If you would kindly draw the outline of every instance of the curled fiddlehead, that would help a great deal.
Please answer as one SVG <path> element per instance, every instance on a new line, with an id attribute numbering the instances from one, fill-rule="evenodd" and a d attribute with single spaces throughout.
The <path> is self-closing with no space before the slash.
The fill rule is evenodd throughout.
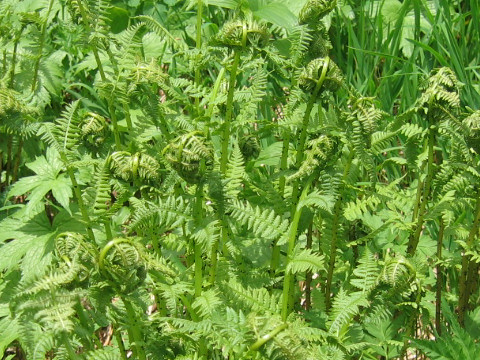
<path id="1" fill-rule="evenodd" d="M 468 146 L 474 151 L 478 154 L 480 151 L 480 111 L 477 110 L 463 120 L 463 124 L 466 129 L 467 134 L 467 138 L 466 138 Z"/>
<path id="2" fill-rule="evenodd" d="M 261 149 L 259 140 L 257 136 L 252 134 L 247 134 L 242 136 L 239 140 L 239 147 L 242 154 L 244 158 L 248 160 L 254 158 L 252 159 L 257 158 L 259 154 Z"/>
<path id="3" fill-rule="evenodd" d="M 316 23 L 323 17 L 335 8 L 337 1 L 335 0 L 309 0 L 302 9 L 299 14 L 299 24 L 312 24 Z"/>
<path id="4" fill-rule="evenodd" d="M 222 46 L 233 48 L 242 48 L 244 49 L 248 46 L 256 46 L 260 47 L 268 41 L 269 37 L 268 29 L 264 24 L 251 20 L 237 20 L 239 19 L 227 22 L 220 31 L 215 40 L 215 42 Z"/>
<path id="5" fill-rule="evenodd" d="M 98 264 L 100 272 L 105 279 L 118 291 L 123 294 L 127 294 L 136 290 L 145 279 L 146 275 L 146 267 L 137 244 L 132 239 L 126 238 L 115 238 L 107 243 L 100 252 L 98 260 Z"/>
<path id="6" fill-rule="evenodd" d="M 306 67 L 300 76 L 299 83 L 302 88 L 307 91 L 310 92 L 314 91 L 319 81 L 324 77 L 322 85 L 326 90 L 335 91 L 339 90 L 344 83 L 344 79 L 341 71 L 335 63 L 327 57 L 325 58 L 318 58 L 311 61 Z"/>
<path id="7" fill-rule="evenodd" d="M 163 155 L 177 173 L 186 181 L 190 183 L 198 183 L 203 180 L 205 175 L 213 166 L 213 152 L 212 148 L 205 138 L 200 132 L 195 131 L 183 135 L 176 138 L 164 148 Z M 202 167 L 202 160 L 204 160 L 204 163 Z"/>
<path id="8" fill-rule="evenodd" d="M 127 181 L 139 178 L 147 180 L 152 180 L 157 179 L 160 166 L 157 160 L 148 154 L 138 152 L 133 155 L 126 151 L 117 151 L 110 156 L 110 167 L 116 176 L 120 177 Z"/>
<path id="9" fill-rule="evenodd" d="M 338 139 L 335 137 L 327 135 L 320 135 L 320 136 L 307 142 L 306 157 L 297 172 L 286 179 L 289 181 L 295 180 L 309 176 L 315 171 L 324 169 L 328 166 L 335 162 L 337 158 L 334 154 L 338 154 Z"/>

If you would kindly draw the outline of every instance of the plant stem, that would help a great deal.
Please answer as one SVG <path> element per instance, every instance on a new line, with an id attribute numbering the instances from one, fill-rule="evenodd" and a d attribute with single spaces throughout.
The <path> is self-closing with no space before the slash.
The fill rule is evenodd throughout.
<path id="1" fill-rule="evenodd" d="M 220 173 L 225 174 L 227 168 L 228 152 L 229 141 L 231 130 L 231 120 L 233 112 L 233 99 L 235 87 L 236 78 L 238 67 L 240 60 L 240 55 L 241 51 L 235 51 L 234 60 L 231 70 L 227 97 L 226 110 L 223 133 L 221 148 Z"/>
<path id="2" fill-rule="evenodd" d="M 203 1 L 204 0 L 198 0 L 197 3 L 197 11 L 196 34 L 196 49 L 199 50 L 201 49 L 201 41 L 202 23 Z M 200 67 L 196 65 L 195 72 L 195 85 L 198 86 L 200 85 Z M 195 99 L 195 105 L 197 116 L 198 116 L 200 112 L 199 105 L 199 99 L 197 96 Z M 199 56 L 198 53 L 197 56 Z"/>
<path id="3" fill-rule="evenodd" d="M 407 255 L 413 256 L 417 248 L 424 221 L 426 207 L 428 202 L 428 198 L 430 194 L 430 190 L 433 177 L 433 162 L 435 153 L 434 149 L 435 135 L 436 130 L 434 126 L 430 126 L 429 130 L 428 145 L 428 154 L 427 173 L 427 177 L 423 189 L 423 193 L 419 210 L 415 232 L 411 234 L 408 245 L 407 250 Z"/>
<path id="4" fill-rule="evenodd" d="M 326 284 L 325 289 L 325 307 L 327 311 L 330 309 L 331 303 L 331 294 L 333 275 L 335 265 L 336 257 L 337 242 L 339 221 L 340 219 L 340 212 L 342 204 L 342 195 L 337 200 L 334 206 L 334 215 L 332 223 L 332 235 L 330 247 L 329 265 L 328 267 Z M 343 190 L 344 184 L 349 173 L 354 153 L 353 151 L 350 151 L 349 157 L 345 166 L 340 190 Z M 341 194 L 344 191 L 340 191 Z"/>
<path id="5" fill-rule="evenodd" d="M 303 207 L 296 210 L 294 217 L 290 226 L 288 238 L 288 247 L 286 259 L 283 292 L 282 311 L 281 309 L 282 320 L 286 321 L 289 311 L 289 304 L 291 296 L 291 292 L 293 292 L 293 288 L 292 283 L 294 276 L 291 272 L 287 271 L 287 267 L 290 260 L 293 254 L 294 249 L 297 235 L 297 231 L 299 222 Z M 313 179 L 310 178 L 302 192 L 297 204 L 296 205 L 297 207 L 306 197 Z"/>
<path id="6" fill-rule="evenodd" d="M 465 314 L 467 310 L 470 296 L 471 284 L 470 284 L 474 277 L 473 271 L 475 267 L 475 263 L 471 259 L 471 255 L 463 254 L 462 259 L 462 266 L 459 281 L 459 293 L 458 316 L 458 321 L 463 326 Z M 478 232 L 480 221 L 480 190 L 479 188 L 477 195 L 474 221 L 469 233 L 464 251 L 467 251 L 471 250 Z"/>
<path id="7" fill-rule="evenodd" d="M 113 330 L 116 341 L 119 348 L 120 355 L 122 360 L 128 360 L 127 356 L 126 355 L 126 350 L 123 341 L 121 333 L 119 329 L 115 327 Z"/>
<path id="8" fill-rule="evenodd" d="M 45 17 L 45 21 L 43 22 L 42 27 L 39 45 L 39 50 L 35 62 L 33 75 L 33 79 L 31 88 L 32 92 L 35 91 L 37 83 L 39 69 L 40 63 L 42 57 L 43 49 L 45 42 L 46 33 L 48 20 L 54 1 L 55 0 L 50 0 L 49 3 L 48 9 Z"/>
<path id="9" fill-rule="evenodd" d="M 437 275 L 436 282 L 436 303 L 435 322 L 435 326 L 438 334 L 441 335 L 441 325 L 440 320 L 441 314 L 442 282 L 443 284 L 442 273 L 443 269 L 441 264 L 442 256 L 443 240 L 445 225 L 443 218 L 440 218 L 440 223 L 438 236 L 437 241 L 437 254 L 436 252 L 437 257 L 436 274 Z"/>
<path id="10" fill-rule="evenodd" d="M 202 248 L 198 241 L 194 240 L 194 275 L 195 297 L 200 297 L 202 292 L 203 278 L 203 269 Z M 203 182 L 201 182 L 197 185 L 196 194 L 196 199 L 194 211 L 194 215 L 195 221 L 199 224 L 203 217 Z"/>
<path id="11" fill-rule="evenodd" d="M 311 291 L 312 273 L 311 271 L 307 271 L 305 277 L 305 310 L 310 310 L 311 306 Z M 310 249 L 312 248 L 313 236 L 313 224 L 311 223 L 308 228 L 306 241 L 307 241 L 306 245 L 306 249 Z"/>
<path id="12" fill-rule="evenodd" d="M 263 336 L 256 341 L 250 348 L 250 350 L 255 351 L 257 350 L 267 342 L 272 339 L 279 333 L 288 327 L 288 324 L 285 323 L 278 326 L 269 333 Z"/>
<path id="13" fill-rule="evenodd" d="M 95 237 L 91 226 L 91 222 L 82 197 L 79 186 L 78 182 L 76 180 L 74 172 L 72 168 L 67 165 L 69 163 L 67 158 L 65 154 L 61 153 L 60 155 L 63 161 L 67 168 L 67 172 L 69 176 L 72 183 L 75 196 L 77 200 L 78 204 L 82 217 L 82 218 L 86 225 L 87 234 L 91 241 L 95 242 Z"/>
<path id="14" fill-rule="evenodd" d="M 16 182 L 16 181 L 18 177 L 18 171 L 20 166 L 21 158 L 22 151 L 24 142 L 23 138 L 19 137 L 19 142 L 17 148 L 17 153 L 16 151 L 14 166 L 12 178 L 12 183 Z"/>
<path id="15" fill-rule="evenodd" d="M 135 342 L 135 350 L 134 355 L 136 352 L 136 358 L 140 360 L 146 360 L 146 356 L 145 351 L 143 347 L 143 337 L 140 326 L 139 327 L 137 319 L 139 314 L 136 314 L 131 303 L 126 299 L 122 298 L 127 314 L 131 331 L 132 331 L 133 339 L 130 339 L 130 343 Z"/>

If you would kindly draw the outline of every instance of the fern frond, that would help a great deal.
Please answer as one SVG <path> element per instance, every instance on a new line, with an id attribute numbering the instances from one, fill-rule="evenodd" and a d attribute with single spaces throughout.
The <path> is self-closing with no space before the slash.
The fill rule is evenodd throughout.
<path id="1" fill-rule="evenodd" d="M 233 202 L 227 207 L 231 212 L 230 216 L 238 222 L 246 227 L 253 232 L 255 236 L 268 239 L 277 239 L 284 234 L 288 227 L 288 220 L 282 220 L 280 216 L 276 215 L 273 210 L 264 210 L 259 207 L 254 207 L 248 202 L 242 202 L 234 199 Z"/>
<path id="2" fill-rule="evenodd" d="M 361 307 L 368 307 L 369 303 L 364 293 L 358 292 L 347 294 L 345 290 L 341 289 L 334 299 L 328 322 L 329 333 L 336 336 L 340 336 L 350 324 L 353 319 L 353 317 L 359 313 Z"/>
<path id="3" fill-rule="evenodd" d="M 280 297 L 275 294 L 271 294 L 264 288 L 246 288 L 236 281 L 232 279 L 230 282 L 221 284 L 221 288 L 225 289 L 224 294 L 233 302 L 232 306 L 238 307 L 238 302 L 244 306 L 245 306 L 253 311 L 265 314 L 280 314 Z"/>
<path id="4" fill-rule="evenodd" d="M 324 265 L 325 261 L 325 257 L 322 255 L 314 254 L 311 249 L 307 249 L 301 250 L 297 248 L 294 253 L 292 259 L 290 259 L 285 270 L 293 274 L 300 273 L 304 273 L 308 271 L 313 273 L 325 270 Z"/>

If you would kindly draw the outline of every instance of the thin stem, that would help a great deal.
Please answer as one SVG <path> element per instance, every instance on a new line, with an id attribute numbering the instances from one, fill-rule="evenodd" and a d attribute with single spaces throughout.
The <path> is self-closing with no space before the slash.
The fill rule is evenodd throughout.
<path id="1" fill-rule="evenodd" d="M 441 264 L 442 256 L 443 240 L 445 225 L 443 218 L 440 218 L 440 224 L 439 231 L 437 241 L 437 251 L 436 256 L 437 254 L 436 277 L 437 275 L 436 282 L 436 302 L 435 323 L 436 329 L 438 334 L 441 335 L 441 313 L 442 283 L 443 285 L 442 273 L 443 269 Z"/>
<path id="2" fill-rule="evenodd" d="M 201 296 L 203 283 L 203 267 L 202 248 L 198 241 L 194 240 L 194 275 L 195 297 Z M 196 201 L 194 211 L 194 216 L 198 225 L 203 217 L 203 182 L 201 182 L 197 185 L 196 194 Z"/>
<path id="3" fill-rule="evenodd" d="M 88 236 L 94 243 L 95 241 L 95 237 L 93 231 L 91 227 L 91 222 L 82 197 L 79 186 L 78 182 L 76 180 L 74 172 L 72 168 L 67 165 L 67 172 L 69 176 L 72 183 L 75 196 L 76 197 L 83 221 L 85 222 Z M 61 157 L 64 164 L 68 164 L 68 160 L 65 154 L 61 153 Z"/>
<path id="4" fill-rule="evenodd" d="M 285 323 L 278 326 L 269 333 L 265 335 L 260 338 L 251 346 L 250 350 L 255 351 L 257 350 L 267 342 L 272 339 L 279 333 L 288 327 L 288 324 Z"/>
<path id="5" fill-rule="evenodd" d="M 31 89 L 32 91 L 36 91 L 35 90 L 37 83 L 39 69 L 40 63 L 42 57 L 43 49 L 45 42 L 48 19 L 54 2 L 54 0 L 50 0 L 44 23 L 42 24 L 42 28 L 39 45 L 39 49 L 35 63 L 34 67 L 33 78 Z"/>
<path id="6" fill-rule="evenodd" d="M 119 348 L 120 355 L 122 360 L 128 360 L 126 353 L 126 350 L 123 341 L 121 332 L 118 328 L 114 328 L 113 331 L 117 344 Z"/>
<path id="7" fill-rule="evenodd" d="M 20 139 L 17 148 L 17 153 L 16 151 L 14 166 L 12 178 L 12 183 L 16 181 L 18 177 L 18 171 L 20 166 L 21 158 L 22 151 L 24 142 L 23 138 L 20 137 Z"/>
<path id="8" fill-rule="evenodd" d="M 424 222 L 425 212 L 428 201 L 428 198 L 430 194 L 431 185 L 433 177 L 433 164 L 435 152 L 434 150 L 435 134 L 436 130 L 433 125 L 429 129 L 428 150 L 427 177 L 423 189 L 423 193 L 418 215 L 416 227 L 415 231 L 410 237 L 407 249 L 407 254 L 412 256 L 415 252 L 417 247 Z"/>
<path id="9" fill-rule="evenodd" d="M 467 310 L 469 301 L 471 287 L 468 286 L 469 280 L 472 280 L 474 274 L 468 274 L 473 272 L 471 257 L 470 255 L 463 254 L 462 259 L 462 265 L 461 272 L 459 280 L 459 293 L 458 316 L 459 323 L 463 325 L 464 321 L 465 314 Z M 466 242 L 465 251 L 469 251 L 472 247 L 475 239 L 478 233 L 480 222 L 480 190 L 479 188 L 477 195 L 475 214 L 475 216 L 473 224 Z"/>
<path id="10" fill-rule="evenodd" d="M 231 69 L 230 76 L 228 92 L 227 97 L 226 110 L 223 133 L 221 148 L 220 173 L 225 174 L 227 168 L 228 152 L 228 148 L 231 129 L 231 120 L 233 112 L 233 100 L 236 78 L 238 67 L 240 60 L 240 51 L 235 51 L 234 61 Z"/>
<path id="11" fill-rule="evenodd" d="M 141 330 L 141 328 L 138 323 L 138 314 L 136 314 L 132 305 L 127 299 L 123 298 L 123 302 L 126 310 L 129 322 L 130 328 L 132 331 L 133 339 L 129 339 L 131 343 L 135 343 L 134 349 L 136 354 L 136 358 L 140 360 L 146 360 L 146 356 L 145 351 L 143 347 L 143 336 Z"/>
<path id="12" fill-rule="evenodd" d="M 310 310 L 311 306 L 311 291 L 312 273 L 311 271 L 307 271 L 305 277 L 305 308 L 307 311 Z M 310 249 L 312 248 L 313 236 L 313 225 L 312 222 L 309 226 L 307 233 L 306 241 L 307 241 L 306 245 L 306 249 Z"/>
<path id="13" fill-rule="evenodd" d="M 196 49 L 199 50 L 201 49 L 201 41 L 202 23 L 203 1 L 204 0 L 198 0 L 197 5 L 197 12 L 196 35 Z M 196 65 L 195 72 L 195 85 L 199 86 L 200 84 L 200 67 Z M 199 99 L 198 96 L 195 100 L 196 113 L 198 114 L 200 113 L 199 104 Z"/>
<path id="14" fill-rule="evenodd" d="M 342 203 L 342 197 L 340 196 L 337 200 L 334 206 L 334 216 L 332 224 L 332 236 L 330 245 L 330 249 L 329 264 L 327 272 L 327 278 L 325 288 L 325 305 L 327 312 L 330 308 L 331 304 L 331 294 L 333 275 L 335 265 L 336 257 L 337 242 L 339 222 Z M 353 158 L 354 152 L 350 151 L 349 157 L 345 166 L 344 171 L 342 178 L 341 190 L 343 190 L 344 184 L 350 170 L 351 165 Z"/>
<path id="15" fill-rule="evenodd" d="M 288 247 L 286 259 L 283 292 L 283 296 L 282 309 L 281 313 L 283 321 L 286 321 L 289 311 L 289 303 L 291 296 L 290 292 L 293 292 L 293 287 L 291 286 L 294 276 L 291 272 L 287 271 L 287 268 L 295 247 L 298 226 L 303 207 L 299 207 L 296 211 L 290 227 L 288 238 Z M 296 203 L 297 208 L 299 205 L 306 197 L 313 179 L 310 178 L 302 192 L 297 204 Z"/>

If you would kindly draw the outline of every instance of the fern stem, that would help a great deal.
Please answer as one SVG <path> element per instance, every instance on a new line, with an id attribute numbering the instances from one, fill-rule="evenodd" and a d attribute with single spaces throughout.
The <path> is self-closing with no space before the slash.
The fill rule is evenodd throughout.
<path id="1" fill-rule="evenodd" d="M 101 77 L 102 81 L 106 81 L 106 76 L 99 56 L 97 47 L 93 44 L 91 44 L 92 51 Z M 83 8 L 82 0 L 77 0 L 78 7 L 84 24 L 89 34 L 92 30 L 86 13 L 84 6 Z"/>
<path id="2" fill-rule="evenodd" d="M 330 246 L 329 267 L 328 265 L 327 278 L 325 288 L 325 307 L 327 311 L 331 308 L 331 294 L 333 275 L 334 270 L 335 266 L 337 245 L 338 231 L 340 216 L 340 212 L 342 204 L 342 196 L 340 196 L 335 203 L 334 208 L 334 217 L 332 223 L 332 236 Z M 349 172 L 353 158 L 354 152 L 350 151 L 349 157 L 345 166 L 344 171 L 342 178 L 342 187 L 343 187 Z"/>
<path id="3" fill-rule="evenodd" d="M 203 278 L 203 267 L 202 248 L 198 241 L 194 239 L 194 277 L 195 297 L 200 297 L 202 292 Z M 198 226 L 203 217 L 203 182 L 201 182 L 197 185 L 196 194 L 196 199 L 194 211 L 194 217 Z M 205 163 L 203 160 L 200 167 L 205 167 Z"/>
<path id="4" fill-rule="evenodd" d="M 311 306 L 311 288 L 310 290 L 312 279 L 312 273 L 311 271 L 307 271 L 305 277 L 305 310 L 310 310 Z M 310 249 L 312 248 L 313 236 L 313 224 L 311 223 L 308 228 L 306 240 L 307 241 L 306 245 L 306 249 Z"/>
<path id="5" fill-rule="evenodd" d="M 6 171 L 6 178 L 5 185 L 8 187 L 10 184 L 10 179 L 12 163 L 12 153 L 13 139 L 13 135 L 8 135 L 7 146 L 7 152 Z"/>
<path id="6" fill-rule="evenodd" d="M 45 17 L 45 21 L 43 22 L 42 27 L 39 45 L 39 49 L 35 62 L 33 75 L 33 79 L 31 88 L 32 92 L 35 91 L 35 90 L 37 83 L 39 69 L 40 63 L 42 57 L 43 49 L 45 42 L 48 19 L 53 6 L 54 0 L 50 0 L 49 3 L 48 9 Z"/>
<path id="7" fill-rule="evenodd" d="M 108 107 L 113 127 L 113 130 L 116 148 L 117 151 L 121 150 L 122 146 L 121 144 L 118 126 L 117 119 L 115 111 L 115 109 L 111 100 L 109 98 L 108 103 Z"/>
<path id="8" fill-rule="evenodd" d="M 256 351 L 262 346 L 270 340 L 272 339 L 279 333 L 288 327 L 288 323 L 285 323 L 278 326 L 269 333 L 263 336 L 256 341 L 250 348 L 250 350 L 255 351 Z"/>
<path id="9" fill-rule="evenodd" d="M 224 127 L 221 148 L 220 172 L 224 175 L 227 169 L 228 151 L 229 140 L 231 131 L 231 120 L 233 112 L 233 100 L 236 78 L 238 67 L 240 60 L 241 51 L 235 51 L 234 61 L 231 69 L 230 76 L 227 98 L 225 120 L 222 127 Z"/>
<path id="10" fill-rule="evenodd" d="M 423 193 L 419 210 L 415 232 L 411 235 L 409 241 L 407 249 L 407 254 L 413 256 L 417 248 L 424 221 L 426 206 L 428 202 L 428 198 L 430 194 L 430 190 L 433 177 L 433 162 L 435 153 L 434 149 L 435 135 L 436 129 L 433 125 L 428 129 L 429 134 L 428 141 L 428 154 L 427 173 L 427 177 L 424 184 Z"/>
<path id="11" fill-rule="evenodd" d="M 290 226 L 288 238 L 288 247 L 286 259 L 283 292 L 282 311 L 281 309 L 282 320 L 286 322 L 289 312 L 289 304 L 291 296 L 291 292 L 294 290 L 292 284 L 294 277 L 292 273 L 287 271 L 287 267 L 290 260 L 293 254 L 294 249 L 297 235 L 297 231 L 299 222 L 303 207 L 296 210 L 294 217 Z M 297 207 L 306 197 L 313 179 L 314 178 L 310 178 L 302 192 L 302 193 L 296 205 Z"/>
<path id="12" fill-rule="evenodd" d="M 187 298 L 186 296 L 182 294 L 183 295 L 179 295 L 179 297 L 185 307 L 191 318 L 194 322 L 198 322 L 199 320 L 198 316 L 194 310 L 193 309 L 191 303 Z"/>
<path id="13" fill-rule="evenodd" d="M 76 197 L 81 214 L 86 226 L 87 234 L 91 241 L 95 242 L 95 237 L 93 231 L 91 227 L 91 222 L 82 197 L 79 186 L 78 182 L 76 180 L 75 175 L 72 168 L 67 165 L 67 172 L 72 183 L 75 196 Z M 68 160 L 64 153 L 60 153 L 61 157 L 64 164 L 68 164 Z"/>
<path id="14" fill-rule="evenodd" d="M 114 328 L 113 330 L 115 338 L 119 348 L 120 355 L 122 360 L 128 360 L 126 353 L 125 345 L 124 345 L 121 332 L 118 328 Z"/>
<path id="15" fill-rule="evenodd" d="M 214 84 L 213 90 L 209 100 L 209 106 L 207 110 L 207 116 L 210 121 L 213 115 L 214 107 L 215 106 L 214 102 L 218 94 L 219 89 L 225 73 L 225 68 L 222 68 L 219 73 Z M 207 137 L 208 139 L 208 135 L 207 133 Z"/>
<path id="16" fill-rule="evenodd" d="M 126 298 L 122 298 L 127 314 L 130 325 L 130 327 L 133 337 L 130 341 L 135 343 L 134 352 L 134 356 L 136 352 L 136 357 L 140 360 L 146 360 L 146 356 L 145 351 L 143 347 L 143 337 L 140 326 L 138 324 L 138 315 L 135 311 L 131 303 Z"/>
<path id="17" fill-rule="evenodd" d="M 443 269 L 441 264 L 442 256 L 443 241 L 445 225 L 444 219 L 440 217 L 440 223 L 438 236 L 437 241 L 437 250 L 436 255 L 437 255 L 436 276 L 437 276 L 436 281 L 436 302 L 435 321 L 435 325 L 437 333 L 441 336 L 441 310 L 442 288 L 443 280 L 442 273 Z"/>
<path id="18" fill-rule="evenodd" d="M 474 277 L 473 271 L 475 267 L 475 263 L 471 259 L 471 255 L 462 254 L 462 266 L 459 281 L 459 293 L 458 316 L 458 321 L 463 326 L 465 314 L 467 310 L 471 291 L 471 283 Z M 471 250 L 478 232 L 480 221 L 480 190 L 479 188 L 477 195 L 475 214 L 474 221 L 465 245 L 465 251 Z"/>
<path id="19" fill-rule="evenodd" d="M 20 166 L 21 158 L 22 151 L 24 142 L 23 138 L 19 137 L 19 142 L 17 146 L 17 151 L 15 155 L 15 159 L 13 172 L 12 177 L 12 183 L 16 182 L 16 181 L 18 177 L 18 171 Z"/>
<path id="20" fill-rule="evenodd" d="M 19 42 L 26 25 L 22 25 L 22 26 L 18 35 L 15 39 L 14 44 L 12 56 L 12 62 L 10 72 L 9 87 L 13 89 L 14 85 L 15 72 L 17 61 L 16 56 L 17 58 L 17 51 Z"/>
<path id="21" fill-rule="evenodd" d="M 202 23 L 203 1 L 204 0 L 198 0 L 197 5 L 196 39 L 196 49 L 199 50 L 201 49 L 201 41 Z M 200 85 L 200 67 L 196 65 L 195 72 L 195 85 L 198 86 Z M 197 96 L 195 99 L 195 104 L 197 116 L 198 116 L 200 112 L 199 103 L 199 99 Z"/>
<path id="22" fill-rule="evenodd" d="M 78 360 L 82 359 L 80 357 L 75 351 L 70 343 L 69 338 L 68 340 L 67 334 L 66 332 L 62 332 L 61 340 L 66 349 L 70 359 L 73 360 Z"/>

